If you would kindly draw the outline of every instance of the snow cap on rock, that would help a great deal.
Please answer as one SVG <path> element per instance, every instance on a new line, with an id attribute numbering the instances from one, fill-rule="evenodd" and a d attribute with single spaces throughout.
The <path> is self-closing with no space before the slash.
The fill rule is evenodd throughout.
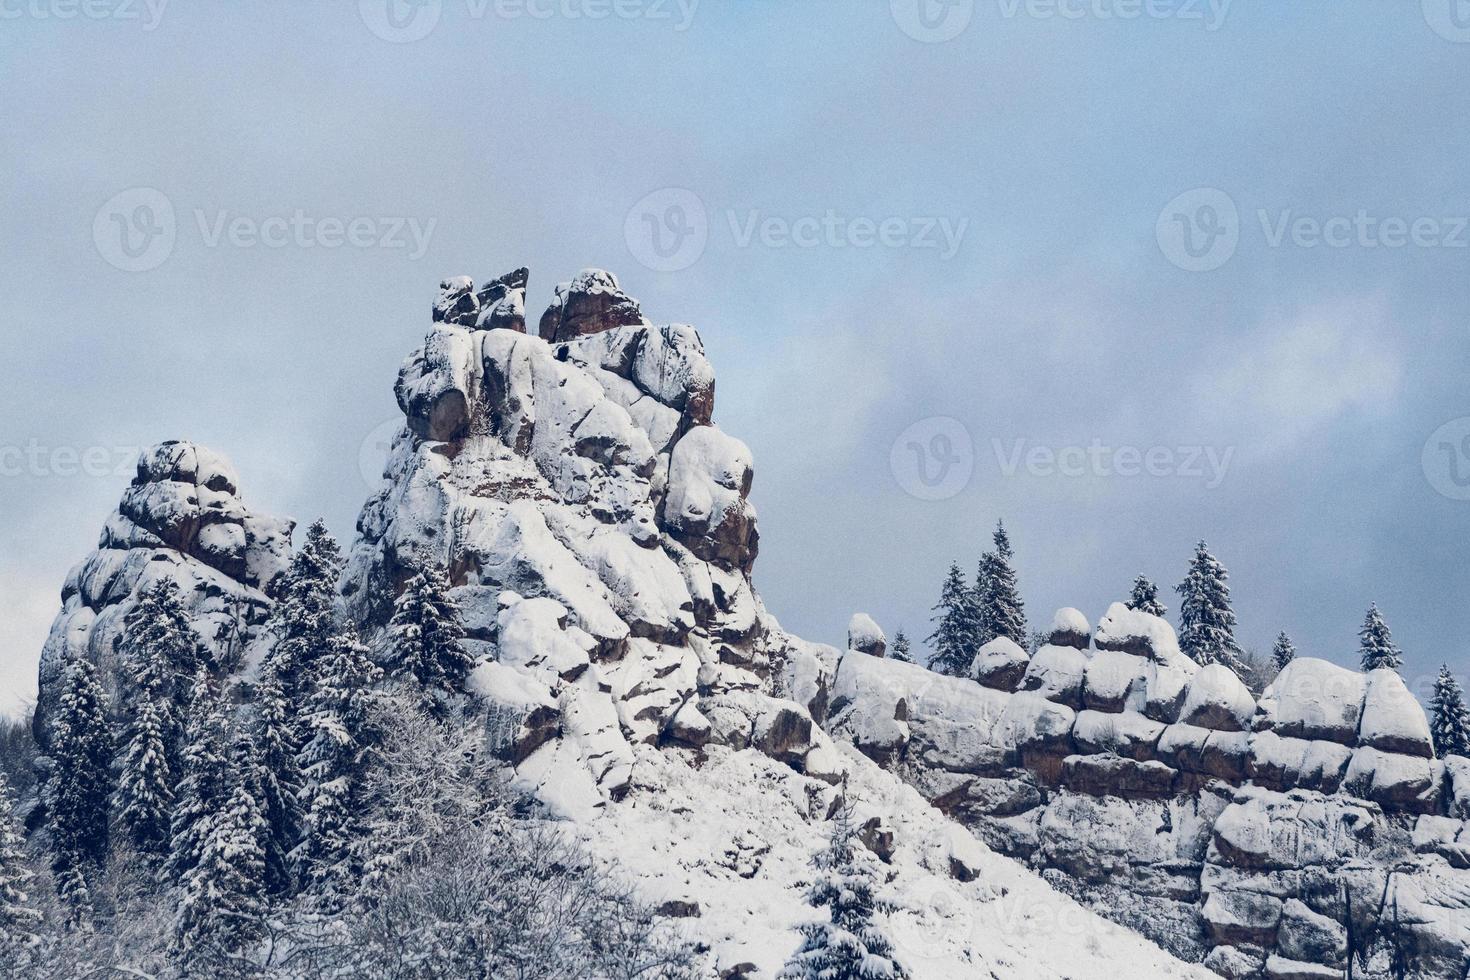
<path id="1" fill-rule="evenodd" d="M 538 331 L 541 338 L 551 343 L 560 343 L 619 327 L 646 324 L 638 302 L 624 293 L 612 273 L 598 269 L 585 269 L 569 282 L 556 285 L 553 301 L 542 316 Z"/>
<path id="2" fill-rule="evenodd" d="M 1091 627 L 1085 615 L 1077 609 L 1070 607 L 1064 607 L 1057 610 L 1054 616 L 1047 636 L 1046 643 L 1053 646 L 1068 647 L 1085 650 L 1090 644 Z"/>
<path id="3" fill-rule="evenodd" d="M 886 635 L 876 622 L 866 613 L 858 612 L 851 617 L 848 627 L 848 646 L 851 650 L 878 657 L 883 657 L 886 651 L 887 641 Z"/>

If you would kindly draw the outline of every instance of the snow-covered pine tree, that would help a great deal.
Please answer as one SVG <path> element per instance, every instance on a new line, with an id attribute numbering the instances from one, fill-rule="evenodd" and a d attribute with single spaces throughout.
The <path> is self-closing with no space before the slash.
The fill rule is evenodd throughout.
<path id="1" fill-rule="evenodd" d="M 109 802 L 112 791 L 111 765 L 114 744 L 107 718 L 106 700 L 93 663 L 78 655 L 68 663 L 63 673 L 57 707 L 50 734 L 53 766 L 47 785 L 47 804 L 51 822 L 52 869 L 58 891 L 79 918 L 85 917 L 90 906 L 90 890 L 87 878 L 104 864 L 109 848 Z"/>
<path id="2" fill-rule="evenodd" d="M 878 878 L 871 865 L 872 859 L 858 839 L 850 805 L 844 797 L 835 814 L 829 845 L 813 859 L 818 873 L 807 898 L 813 907 L 829 909 L 829 920 L 811 922 L 799 927 L 804 942 L 778 975 L 785 980 L 906 980 L 908 973 L 896 959 L 890 942 L 873 919 L 878 911 L 886 911 L 888 906 L 875 895 Z"/>
<path id="3" fill-rule="evenodd" d="M 1024 607 L 1019 591 L 1016 573 L 1012 564 L 1014 553 L 1002 522 L 998 522 L 993 535 L 994 550 L 982 556 L 980 572 L 977 577 L 978 619 L 980 630 L 979 646 L 1001 636 L 1008 637 L 1024 649 L 1029 641 Z"/>
<path id="4" fill-rule="evenodd" d="M 1199 541 L 1186 578 L 1175 590 L 1181 595 L 1179 643 L 1182 652 L 1201 665 L 1218 663 L 1227 666 L 1239 675 L 1246 669 L 1240 659 L 1241 650 L 1234 636 L 1236 617 L 1231 609 L 1227 570 L 1209 551 L 1204 541 Z"/>
<path id="5" fill-rule="evenodd" d="M 462 691 L 473 661 L 464 647 L 465 632 L 458 607 L 449 595 L 450 584 L 446 575 L 435 566 L 430 565 L 409 579 L 402 594 L 396 599 L 389 629 L 392 653 L 390 670 L 397 676 L 412 675 L 430 695 L 430 706 L 441 705 L 444 691 Z"/>
<path id="6" fill-rule="evenodd" d="M 23 840 L 14 816 L 15 802 L 5 773 L 0 769 L 0 962 L 24 965 L 30 949 L 39 940 L 35 929 L 41 923 L 42 915 L 32 904 L 26 888 L 33 874 L 27 867 L 22 847 Z"/>
<path id="7" fill-rule="evenodd" d="M 150 693 L 170 709 L 183 699 L 201 663 L 200 643 L 182 603 L 178 587 L 171 578 L 163 578 L 143 592 L 124 620 L 124 643 L 138 689 Z"/>
<path id="8" fill-rule="evenodd" d="M 1140 575 L 1135 578 L 1132 587 L 1130 597 L 1126 604 L 1127 608 L 1143 612 L 1160 617 L 1166 616 L 1167 608 L 1159 599 L 1157 586 L 1145 576 Z"/>
<path id="9" fill-rule="evenodd" d="M 199 825 L 204 832 L 199 857 L 183 878 L 181 898 L 175 924 L 181 958 L 186 963 L 234 955 L 262 933 L 265 910 L 264 857 L 261 842 L 265 829 L 258 805 L 250 790 L 250 757 L 254 752 L 248 748 L 236 755 L 238 765 L 232 765 L 228 781 L 233 785 L 218 807 L 203 814 Z"/>
<path id="10" fill-rule="evenodd" d="M 319 519 L 308 528 L 303 546 L 293 555 L 291 564 L 279 587 L 277 604 L 272 611 L 269 627 L 273 642 L 268 661 L 269 673 L 278 680 L 288 704 L 300 707 L 314 680 L 316 666 L 328 655 L 331 642 L 337 631 L 336 583 L 342 566 L 340 548 Z"/>
<path id="11" fill-rule="evenodd" d="M 1431 705 L 1431 732 L 1437 754 L 1441 759 L 1453 755 L 1470 757 L 1470 710 L 1467 706 L 1462 689 L 1447 665 L 1442 666 L 1435 683 Z"/>
<path id="12" fill-rule="evenodd" d="M 367 649 L 351 629 L 334 636 L 304 721 L 311 736 L 301 751 L 300 762 L 304 783 L 299 799 L 303 817 L 303 838 L 292 854 L 299 879 L 317 890 L 325 904 L 332 905 L 345 896 L 347 883 L 360 876 L 365 833 L 361 823 L 366 808 L 361 798 L 363 775 L 376 739 L 373 709 L 381 673 L 369 658 Z"/>
<path id="13" fill-rule="evenodd" d="M 1296 650 L 1288 635 L 1284 631 L 1280 631 L 1275 641 L 1271 654 L 1272 660 L 1278 671 L 1283 669 L 1296 657 Z"/>
<path id="14" fill-rule="evenodd" d="M 201 669 L 192 687 L 192 713 L 186 729 L 183 770 L 178 786 L 170 831 L 171 845 L 167 868 L 172 877 L 179 881 L 199 863 L 213 826 L 213 822 L 230 790 L 227 738 L 230 723 L 223 700 L 209 674 Z"/>
<path id="15" fill-rule="evenodd" d="M 164 738 L 164 726 L 156 695 L 140 689 L 138 710 L 131 727 L 131 734 L 123 756 L 116 794 L 115 805 L 122 830 L 140 853 L 155 856 L 167 853 L 173 802 L 174 782 Z"/>
<path id="16" fill-rule="evenodd" d="M 1402 665 L 1401 653 L 1393 644 L 1391 632 L 1374 602 L 1367 613 L 1359 635 L 1360 639 L 1361 667 L 1364 672 L 1380 668 L 1401 669 Z"/>
<path id="17" fill-rule="evenodd" d="M 929 667 L 939 672 L 955 676 L 962 676 L 968 673 L 977 648 L 976 639 L 978 634 L 974 596 L 958 565 L 952 564 L 942 587 L 940 599 L 934 608 L 936 628 L 927 640 L 933 651 Z"/>
<path id="18" fill-rule="evenodd" d="M 911 643 L 903 629 L 899 628 L 895 636 L 892 650 L 890 654 L 891 659 L 912 664 Z"/>
<path id="19" fill-rule="evenodd" d="M 256 689 L 256 726 L 254 742 L 257 763 L 258 801 L 265 828 L 262 843 L 266 886 L 272 894 L 286 893 L 292 888 L 293 880 L 288 855 L 300 840 L 300 814 L 297 799 L 302 783 L 290 712 L 278 680 L 268 676 Z"/>

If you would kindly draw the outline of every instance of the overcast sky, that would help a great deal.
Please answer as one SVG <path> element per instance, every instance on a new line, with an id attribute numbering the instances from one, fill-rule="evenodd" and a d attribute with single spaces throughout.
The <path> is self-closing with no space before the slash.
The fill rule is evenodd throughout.
<path id="1" fill-rule="evenodd" d="M 1263 649 L 1285 628 L 1303 653 L 1352 664 L 1365 607 L 1377 600 L 1416 678 L 1446 662 L 1469 673 L 1470 517 L 1470 229 L 1470 25 L 1454 20 L 1451 0 L 1416 2 L 921 1 L 465 0 L 259 5 L 131 0 L 0 0 L 0 172 L 6 175 L 0 380 L 0 704 L 25 698 L 67 568 L 85 555 L 125 486 L 128 448 L 187 437 L 231 456 L 252 506 L 306 520 L 320 515 L 349 540 L 383 426 L 399 419 L 391 388 L 400 361 L 423 337 L 437 280 L 456 273 L 483 279 L 528 264 L 533 318 L 557 282 L 590 265 L 612 269 L 653 320 L 698 325 L 719 375 L 716 421 L 753 448 L 762 536 L 756 583 L 782 624 L 807 638 L 839 644 L 856 609 L 920 639 L 949 561 L 973 568 L 998 517 L 1007 521 L 1032 622 L 1073 604 L 1095 619 L 1142 572 L 1171 592 L 1200 537 L 1229 568 L 1243 643 Z"/>

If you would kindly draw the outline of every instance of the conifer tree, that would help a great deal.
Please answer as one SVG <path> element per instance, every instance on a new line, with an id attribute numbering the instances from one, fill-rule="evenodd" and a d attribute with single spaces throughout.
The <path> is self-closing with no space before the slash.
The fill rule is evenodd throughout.
<path id="1" fill-rule="evenodd" d="M 1241 651 L 1234 636 L 1236 617 L 1231 609 L 1227 570 L 1209 551 L 1204 541 L 1199 541 L 1185 580 L 1175 589 L 1181 596 L 1179 641 L 1182 652 L 1201 665 L 1223 664 L 1239 675 L 1245 670 L 1240 658 Z"/>
<path id="2" fill-rule="evenodd" d="M 151 855 L 165 854 L 168 849 L 174 784 L 163 733 L 164 727 L 155 695 L 139 691 L 140 703 L 122 761 L 115 803 L 123 831 L 141 853 Z"/>
<path id="3" fill-rule="evenodd" d="M 976 585 L 980 646 L 998 637 L 1007 637 L 1025 649 L 1028 639 L 1027 623 L 1012 561 L 1014 554 L 1002 522 L 998 522 L 993 536 L 994 550 L 986 553 L 982 558 Z"/>
<path id="4" fill-rule="evenodd" d="M 435 566 L 429 566 L 409 580 L 403 592 L 396 601 L 389 627 L 392 649 L 392 671 L 396 676 L 411 675 L 427 690 L 441 696 L 443 691 L 463 691 L 465 680 L 474 662 L 463 645 L 465 633 L 459 608 L 449 595 L 449 581 L 443 572 Z"/>
<path id="5" fill-rule="evenodd" d="M 269 673 L 279 682 L 288 705 L 301 705 L 313 681 L 316 667 L 328 654 L 331 642 L 337 631 L 336 583 L 342 566 L 340 548 L 319 519 L 309 527 L 302 548 L 295 553 L 280 586 L 278 600 L 272 612 L 269 628 L 274 640 L 268 660 Z"/>
<path id="6" fill-rule="evenodd" d="M 175 879 L 181 879 L 199 863 L 212 829 L 212 821 L 219 812 L 229 791 L 229 768 L 226 748 L 229 722 L 224 703 L 208 673 L 201 670 L 193 686 L 192 713 L 187 727 L 183 769 L 170 829 L 171 845 L 167 869 Z"/>
<path id="7" fill-rule="evenodd" d="M 1272 659 L 1278 671 L 1284 669 L 1296 656 L 1295 648 L 1287 634 L 1281 631 L 1275 641 L 1272 651 Z"/>
<path id="8" fill-rule="evenodd" d="M 1391 633 L 1375 603 L 1370 606 L 1359 635 L 1360 640 L 1361 667 L 1364 672 L 1384 668 L 1399 670 L 1402 666 L 1401 652 L 1393 644 Z"/>
<path id="9" fill-rule="evenodd" d="M 177 584 L 171 578 L 163 578 L 143 592 L 124 620 L 124 643 L 137 687 L 169 705 L 179 704 L 201 665 L 200 644 L 181 599 Z"/>
<path id="10" fill-rule="evenodd" d="M 911 643 L 903 629 L 899 628 L 895 636 L 892 651 L 890 655 L 892 659 L 907 663 L 912 663 Z"/>
<path id="11" fill-rule="evenodd" d="M 381 674 L 354 632 L 347 630 L 333 638 L 317 687 L 310 699 L 305 721 L 311 736 L 301 751 L 300 764 L 305 783 L 299 799 L 303 817 L 303 838 L 292 855 L 301 881 L 317 888 L 329 905 L 362 872 L 363 815 L 366 810 L 361 797 L 363 775 L 376 739 L 373 707 Z"/>
<path id="12" fill-rule="evenodd" d="M 53 766 L 47 786 L 47 802 L 51 820 L 52 869 L 58 891 L 80 919 L 90 908 L 90 887 L 87 879 L 105 863 L 109 847 L 109 802 L 112 790 L 110 766 L 113 753 L 113 741 L 107 718 L 106 700 L 93 663 L 80 655 L 69 662 L 62 676 L 57 708 L 50 735 Z"/>
<path id="13" fill-rule="evenodd" d="M 834 816 L 830 844 L 813 860 L 818 873 L 807 898 L 813 907 L 829 909 L 828 921 L 809 922 L 800 928 L 803 943 L 778 976 L 784 980 L 906 980 L 908 973 L 895 957 L 891 943 L 874 921 L 875 913 L 889 909 L 875 894 L 878 877 L 856 834 L 850 804 L 844 799 Z"/>
<path id="14" fill-rule="evenodd" d="M 1446 664 L 1442 666 L 1435 683 L 1431 705 L 1431 732 L 1437 754 L 1441 759 L 1453 755 L 1470 757 L 1470 710 L 1467 706 L 1462 689 Z"/>
<path id="15" fill-rule="evenodd" d="M 5 772 L 0 769 L 0 962 L 26 966 L 30 950 L 38 941 L 36 930 L 42 920 L 42 914 L 31 902 L 26 885 L 33 876 L 27 867 L 22 847 L 23 839 L 14 817 L 15 802 Z"/>
<path id="16" fill-rule="evenodd" d="M 933 651 L 930 663 L 931 669 L 954 676 L 963 676 L 968 673 L 977 648 L 978 627 L 973 594 L 957 564 L 952 564 L 942 588 L 940 600 L 934 608 L 936 628 L 927 640 Z"/>
<path id="17" fill-rule="evenodd" d="M 175 927 L 184 961 L 237 953 L 262 932 L 265 909 L 264 855 L 261 844 L 265 829 L 258 805 L 250 791 L 251 751 L 248 747 L 239 753 L 229 775 L 230 790 L 217 807 L 201 815 L 200 827 L 203 831 L 199 858 L 183 877 L 182 893 Z"/>
<path id="18" fill-rule="evenodd" d="M 302 786 L 302 778 L 292 731 L 290 712 L 278 680 L 270 676 L 256 688 L 257 725 L 254 742 L 258 767 L 258 801 L 265 829 L 262 843 L 265 880 L 268 890 L 275 895 L 289 891 L 293 883 L 288 855 L 300 839 L 300 815 L 297 798 Z"/>
<path id="19" fill-rule="evenodd" d="M 1140 575 L 1135 578 L 1132 587 L 1130 597 L 1126 604 L 1127 608 L 1163 618 L 1168 610 L 1159 598 L 1157 586 L 1145 576 Z"/>

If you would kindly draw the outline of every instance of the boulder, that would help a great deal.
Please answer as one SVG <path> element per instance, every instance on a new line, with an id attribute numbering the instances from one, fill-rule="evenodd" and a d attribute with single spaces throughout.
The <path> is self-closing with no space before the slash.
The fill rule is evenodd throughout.
<path id="1" fill-rule="evenodd" d="M 1357 735 L 1357 745 L 1371 747 L 1382 751 L 1426 758 L 1434 758 L 1434 748 L 1426 714 L 1397 671 L 1385 668 L 1367 673 L 1366 690 Z"/>
<path id="2" fill-rule="evenodd" d="M 1283 901 L 1270 895 L 1241 890 L 1211 891 L 1201 908 L 1200 915 L 1211 938 L 1218 944 L 1238 945 L 1247 943 L 1265 947 L 1274 947 L 1278 928 L 1283 914 Z"/>
<path id="3" fill-rule="evenodd" d="M 1087 654 L 1075 647 L 1048 645 L 1041 647 L 1029 661 L 1019 687 L 1021 691 L 1037 693 L 1049 700 L 1076 709 L 1082 708 L 1084 679 L 1088 662 Z"/>
<path id="4" fill-rule="evenodd" d="M 758 543 L 754 509 L 747 500 L 753 476 L 750 452 L 744 444 L 709 425 L 694 428 L 675 444 L 669 463 L 667 490 L 662 509 L 662 526 L 697 558 L 723 568 L 738 570 L 748 575 L 757 555 Z"/>
<path id="5" fill-rule="evenodd" d="M 1178 777 L 1177 771 L 1158 761 L 1139 762 L 1110 755 L 1084 756 L 1067 756 L 1063 761 L 1062 782 L 1066 787 L 1077 792 L 1095 796 L 1116 796 L 1128 799 L 1163 799 L 1173 795 Z"/>
<path id="6" fill-rule="evenodd" d="M 1323 660 L 1311 658 L 1298 658 L 1287 664 L 1260 698 L 1253 726 L 1257 731 L 1271 730 L 1281 737 L 1325 740 L 1351 746 L 1356 744 L 1365 690 L 1364 676 Z"/>
<path id="7" fill-rule="evenodd" d="M 1179 717 L 1181 723 L 1225 732 L 1240 732 L 1248 729 L 1256 707 L 1250 692 L 1231 669 L 1221 664 L 1203 666 L 1189 681 Z"/>
<path id="8" fill-rule="evenodd" d="M 860 653 L 881 658 L 886 654 L 887 638 L 884 632 L 868 614 L 859 612 L 851 617 L 848 627 L 848 648 Z"/>
<path id="9" fill-rule="evenodd" d="M 1054 646 L 1085 650 L 1091 645 L 1091 627 L 1086 617 L 1077 609 L 1070 607 L 1063 607 L 1055 613 L 1046 638 L 1046 644 Z"/>
<path id="10" fill-rule="evenodd" d="M 440 282 L 438 295 L 432 307 L 432 319 L 434 323 L 446 323 L 469 327 L 474 325 L 479 308 L 474 292 L 473 281 L 468 277 L 450 277 Z"/>
<path id="11" fill-rule="evenodd" d="M 1340 922 L 1316 912 L 1297 899 L 1291 898 L 1285 902 L 1279 930 L 1279 951 L 1285 957 L 1292 960 L 1325 965 L 1341 969 L 1346 960 L 1346 930 Z"/>
<path id="12" fill-rule="evenodd" d="M 971 668 L 973 676 L 983 685 L 990 688 L 1009 692 L 1017 689 L 1028 667 L 1030 659 L 1025 650 L 1008 637 L 998 637 L 981 647 L 973 660 Z"/>
<path id="13" fill-rule="evenodd" d="M 542 340 L 555 344 L 621 327 L 646 323 L 637 302 L 622 292 L 615 276 L 603 270 L 585 269 L 571 281 L 556 285 L 553 301 L 541 318 L 538 331 Z"/>
<path id="14" fill-rule="evenodd" d="M 523 267 L 489 282 L 476 295 L 478 310 L 474 326 L 479 330 L 505 329 L 520 333 L 526 333 L 525 312 L 525 296 L 528 279 L 528 270 Z"/>

